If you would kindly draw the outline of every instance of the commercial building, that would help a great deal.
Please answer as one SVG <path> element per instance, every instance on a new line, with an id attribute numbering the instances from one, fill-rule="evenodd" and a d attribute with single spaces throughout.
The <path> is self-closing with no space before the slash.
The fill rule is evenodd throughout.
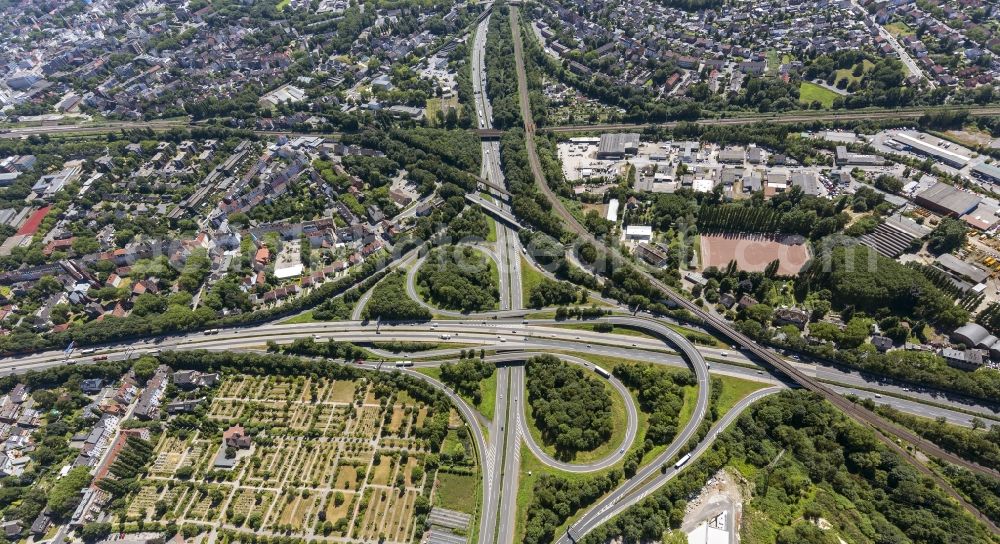
<path id="1" fill-rule="evenodd" d="M 627 155 L 633 155 L 637 154 L 641 136 L 637 133 L 613 133 L 601 135 L 596 158 L 603 160 L 618 160 L 622 159 Z"/>
<path id="2" fill-rule="evenodd" d="M 914 199 L 917 204 L 937 213 L 956 218 L 969 213 L 976 209 L 981 201 L 980 197 L 968 192 L 960 190 L 946 183 L 939 182 L 930 188 L 916 195 Z"/>
<path id="3" fill-rule="evenodd" d="M 963 351 L 945 348 L 939 351 L 939 355 L 944 358 L 948 365 L 964 370 L 973 371 L 983 366 L 987 358 L 987 351 L 976 349 L 971 349 Z"/>
<path id="4" fill-rule="evenodd" d="M 989 276 L 989 272 L 972 264 L 959 259 L 951 254 L 943 254 L 936 259 L 935 264 L 940 269 L 959 280 L 968 280 L 975 284 L 983 283 Z"/>
<path id="5" fill-rule="evenodd" d="M 844 166 L 876 166 L 884 164 L 884 159 L 876 155 L 858 154 L 848 151 L 846 146 L 841 145 L 836 147 L 835 159 L 837 165 Z"/>
<path id="6" fill-rule="evenodd" d="M 970 159 L 967 157 L 946 149 L 905 133 L 898 133 L 892 137 L 896 142 L 905 148 L 920 155 L 927 156 L 956 168 L 961 168 L 967 165 Z"/>
<path id="7" fill-rule="evenodd" d="M 746 157 L 746 150 L 742 147 L 732 147 L 730 148 L 725 148 L 719 152 L 719 162 L 731 164 L 742 164 Z"/>
<path id="8" fill-rule="evenodd" d="M 896 214 L 877 226 L 873 232 L 861 236 L 859 241 L 863 244 L 874 249 L 886 257 L 895 258 L 914 247 L 916 241 L 923 239 L 932 231 L 929 227 L 919 224 L 907 217 Z"/>
<path id="9" fill-rule="evenodd" d="M 1000 184 L 1000 167 L 990 164 L 983 163 L 975 166 L 970 170 L 973 176 L 987 182 Z"/>

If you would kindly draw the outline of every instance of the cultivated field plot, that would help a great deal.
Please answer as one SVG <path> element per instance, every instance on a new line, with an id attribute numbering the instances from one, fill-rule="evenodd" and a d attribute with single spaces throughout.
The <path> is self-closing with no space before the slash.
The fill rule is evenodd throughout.
<path id="1" fill-rule="evenodd" d="M 700 236 L 701 261 L 703 267 L 715 266 L 721 268 L 726 267 L 730 261 L 735 260 L 740 270 L 755 272 L 761 272 L 775 259 L 779 260 L 778 274 L 792 276 L 798 273 L 810 258 L 810 253 L 802 237 L 795 236 L 775 237 L 774 236 L 736 233 L 725 233 Z"/>
<path id="2" fill-rule="evenodd" d="M 350 538 L 362 541 L 409 542 L 415 537 L 414 507 L 421 494 L 429 494 L 434 473 L 427 474 L 425 460 L 430 451 L 421 431 L 434 414 L 431 407 L 402 393 L 381 393 L 365 381 L 338 381 L 310 378 L 232 376 L 223 379 L 198 429 L 163 433 L 155 448 L 152 463 L 139 488 L 127 500 L 124 522 L 176 521 L 272 536 L 293 536 L 311 540 L 335 541 Z M 237 452 L 235 466 L 216 465 L 218 455 L 223 452 L 222 431 L 239 423 L 252 438 L 253 447 Z"/>

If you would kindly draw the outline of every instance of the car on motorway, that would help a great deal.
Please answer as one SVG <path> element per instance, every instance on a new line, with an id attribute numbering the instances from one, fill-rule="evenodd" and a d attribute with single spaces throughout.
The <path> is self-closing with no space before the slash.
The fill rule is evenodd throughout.
<path id="1" fill-rule="evenodd" d="M 101 356 L 97 356 L 93 357 L 92 361 L 96 362 L 101 361 L 105 361 L 109 358 L 108 357 L 107 355 L 99 355 Z"/>

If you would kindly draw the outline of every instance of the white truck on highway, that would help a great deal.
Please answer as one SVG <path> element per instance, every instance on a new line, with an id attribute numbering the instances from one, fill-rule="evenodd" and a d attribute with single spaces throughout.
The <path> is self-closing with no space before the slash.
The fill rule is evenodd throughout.
<path id="1" fill-rule="evenodd" d="M 691 459 L 691 454 L 689 453 L 687 454 L 686 454 L 682 457 L 675 463 L 674 468 L 675 470 L 678 469 L 685 464 Z"/>

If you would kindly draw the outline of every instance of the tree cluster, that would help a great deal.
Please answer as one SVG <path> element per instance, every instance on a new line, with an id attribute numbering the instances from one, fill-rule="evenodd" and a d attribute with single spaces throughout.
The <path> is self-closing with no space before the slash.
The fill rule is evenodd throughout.
<path id="1" fill-rule="evenodd" d="M 670 443 L 677 431 L 678 416 L 684 403 L 684 387 L 697 384 L 693 374 L 676 372 L 665 368 L 643 364 L 619 364 L 614 367 L 614 375 L 637 394 L 640 407 L 649 417 L 646 438 L 658 444 Z"/>
<path id="2" fill-rule="evenodd" d="M 533 488 L 533 500 L 528 508 L 524 539 L 525 544 L 544 544 L 554 542 L 556 538 L 555 530 L 574 513 L 593 502 L 614 488 L 620 481 L 623 473 L 618 469 L 613 469 L 607 473 L 580 481 L 572 481 L 555 475 L 545 474 L 536 481 Z"/>
<path id="3" fill-rule="evenodd" d="M 417 273 L 416 281 L 425 291 L 433 302 L 443 308 L 464 311 L 484 311 L 494 309 L 499 301 L 499 287 L 493 275 L 493 270 L 488 259 L 479 251 L 470 246 L 447 246 L 433 249 L 429 254 Z"/>
<path id="4" fill-rule="evenodd" d="M 554 445 L 560 458 L 572 458 L 577 452 L 591 450 L 607 441 L 612 434 L 611 397 L 604 384 L 595 377 L 587 376 L 583 369 L 568 364 L 551 355 L 542 355 L 529 360 L 526 365 L 528 400 L 531 405 L 534 421 L 546 443 Z"/>
<path id="5" fill-rule="evenodd" d="M 529 293 L 529 306 L 533 308 L 540 308 L 548 306 L 567 305 L 576 303 L 579 297 L 577 287 L 570 282 L 554 280 L 544 276 L 539 283 L 532 287 Z"/>
<path id="6" fill-rule="evenodd" d="M 441 366 L 441 378 L 442 382 L 464 395 L 471 397 L 474 404 L 479 405 L 483 399 L 480 386 L 481 381 L 490 377 L 494 371 L 494 366 L 480 359 L 467 359 L 454 363 L 446 363 Z"/>
<path id="7" fill-rule="evenodd" d="M 945 328 L 953 329 L 967 322 L 969 318 L 968 312 L 954 304 L 953 300 L 932 284 L 923 274 L 894 260 L 884 257 L 867 246 L 837 246 L 819 256 L 807 273 L 805 282 L 815 289 L 829 289 L 835 302 L 874 313 L 886 307 L 896 315 L 926 320 L 940 325 Z"/>
<path id="8" fill-rule="evenodd" d="M 432 315 L 429 310 L 407 296 L 405 285 L 405 272 L 397 271 L 388 275 L 378 284 L 374 288 L 372 295 L 364 309 L 363 315 L 364 319 L 373 319 L 403 321 L 425 321 L 431 319 Z"/>

